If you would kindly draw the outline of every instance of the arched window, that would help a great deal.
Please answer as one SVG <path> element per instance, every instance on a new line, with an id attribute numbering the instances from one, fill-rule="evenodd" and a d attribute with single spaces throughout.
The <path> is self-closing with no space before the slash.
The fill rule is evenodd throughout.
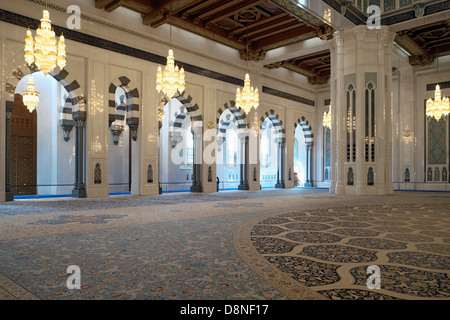
<path id="1" fill-rule="evenodd" d="M 374 172 L 372 167 L 370 167 L 368 171 L 367 178 L 367 185 L 371 186 L 374 185 Z"/>
<path id="2" fill-rule="evenodd" d="M 356 160 L 356 101 L 356 91 L 353 85 L 349 83 L 346 93 L 347 117 L 347 162 L 355 162 Z"/>
<path id="3" fill-rule="evenodd" d="M 323 129 L 324 133 L 324 171 L 325 175 L 324 180 L 329 182 L 330 178 L 328 173 L 329 173 L 331 166 L 331 131 L 329 127 L 326 127 Z"/>
<path id="4" fill-rule="evenodd" d="M 434 176 L 434 181 L 440 181 L 440 171 L 439 167 L 435 167 Z"/>
<path id="5" fill-rule="evenodd" d="M 369 82 L 366 87 L 365 94 L 365 161 L 368 162 L 370 161 L 373 162 L 375 161 L 375 102 L 375 86 L 373 82 Z"/>
<path id="6" fill-rule="evenodd" d="M 347 185 L 354 185 L 354 176 L 353 169 L 351 168 L 348 169 L 347 181 Z"/>
<path id="7" fill-rule="evenodd" d="M 405 174 L 404 181 L 406 182 L 410 182 L 410 172 L 409 168 L 406 168 L 405 170 Z"/>

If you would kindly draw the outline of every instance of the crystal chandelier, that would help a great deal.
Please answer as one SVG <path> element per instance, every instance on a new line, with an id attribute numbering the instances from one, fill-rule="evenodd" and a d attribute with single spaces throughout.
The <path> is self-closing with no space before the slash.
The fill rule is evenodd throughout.
<path id="1" fill-rule="evenodd" d="M 64 36 L 61 34 L 58 44 L 56 40 L 55 33 L 52 29 L 51 21 L 49 19 L 49 12 L 44 9 L 40 26 L 36 31 L 36 36 L 34 40 L 30 30 L 27 30 L 27 35 L 25 41 L 25 60 L 30 66 L 33 62 L 46 76 L 50 72 L 58 65 L 62 70 L 66 64 L 66 46 Z"/>
<path id="2" fill-rule="evenodd" d="M 323 127 L 330 128 L 331 128 L 331 106 L 330 104 L 329 111 L 327 112 L 324 111 L 323 116 Z"/>
<path id="3" fill-rule="evenodd" d="M 174 97 L 177 91 L 181 94 L 185 91 L 185 79 L 184 68 L 179 69 L 175 64 L 173 52 L 170 48 L 169 52 L 169 56 L 167 58 L 167 64 L 163 73 L 161 66 L 158 67 L 156 83 L 156 88 L 158 93 L 162 90 L 165 95 L 169 101 Z"/>
<path id="4" fill-rule="evenodd" d="M 247 55 L 247 72 L 245 76 L 244 86 L 242 90 L 242 94 L 238 86 L 236 93 L 236 106 L 241 107 L 245 113 L 251 112 L 250 111 L 254 106 L 255 110 L 259 105 L 259 93 L 257 88 L 251 87 L 250 78 L 248 72 L 248 59 L 249 61 L 248 52 L 248 25 L 247 28 L 247 47 L 246 51 Z"/>
<path id="5" fill-rule="evenodd" d="M 39 99 L 40 93 L 35 90 L 35 84 L 32 75 L 30 75 L 28 81 L 26 88 L 27 89 L 22 92 L 23 96 L 23 102 L 31 114 L 34 111 L 39 104 Z"/>
<path id="6" fill-rule="evenodd" d="M 436 85 L 435 91 L 435 95 L 434 100 L 430 98 L 430 99 L 427 100 L 426 105 L 426 115 L 429 117 L 434 117 L 438 122 L 444 115 L 444 117 L 450 113 L 450 108 L 449 99 L 448 97 L 444 97 L 442 98 L 441 94 L 440 85 Z"/>
<path id="7" fill-rule="evenodd" d="M 238 89 L 237 87 L 236 98 L 236 106 L 240 107 L 243 109 L 245 113 L 248 113 L 254 106 L 255 110 L 259 105 L 259 96 L 258 89 L 253 89 L 255 88 L 251 87 L 249 74 L 247 73 L 245 77 L 244 83 L 244 87 L 241 94 L 239 87 Z"/>

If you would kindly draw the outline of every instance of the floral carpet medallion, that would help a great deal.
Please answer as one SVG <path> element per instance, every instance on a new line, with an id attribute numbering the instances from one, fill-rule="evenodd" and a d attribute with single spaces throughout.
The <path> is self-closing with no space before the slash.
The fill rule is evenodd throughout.
<path id="1" fill-rule="evenodd" d="M 239 229 L 235 236 L 236 247 L 247 263 L 274 285 L 293 299 L 345 299 L 355 300 L 364 299 L 373 300 L 412 299 L 450 299 L 450 204 L 428 204 L 421 204 L 341 206 L 303 210 L 274 214 L 251 221 Z M 372 273 L 368 272 L 368 266 L 379 266 L 379 288 L 371 287 L 368 280 Z"/>

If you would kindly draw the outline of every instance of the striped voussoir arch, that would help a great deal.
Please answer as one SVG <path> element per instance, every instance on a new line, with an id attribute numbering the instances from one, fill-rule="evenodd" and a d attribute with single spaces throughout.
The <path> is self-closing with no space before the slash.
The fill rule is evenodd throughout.
<path id="1" fill-rule="evenodd" d="M 181 105 L 179 109 L 180 110 L 175 111 L 174 116 L 175 120 L 170 123 L 170 134 L 172 142 L 175 142 L 175 146 L 183 135 L 183 129 L 182 127 L 185 120 L 188 116 L 188 112 L 185 106 Z"/>
<path id="2" fill-rule="evenodd" d="M 186 98 L 182 95 L 178 95 L 180 96 L 175 97 L 185 108 L 191 120 L 191 127 L 193 131 L 197 131 L 197 129 L 199 129 L 203 128 L 203 120 L 201 114 L 199 114 L 199 107 L 197 104 L 193 105 L 191 103 L 192 99 L 191 95 Z"/>
<path id="3" fill-rule="evenodd" d="M 74 125 L 73 116 L 79 112 L 79 101 L 83 96 L 80 92 L 80 84 L 75 80 L 70 80 L 69 73 L 66 69 L 58 70 L 60 71 L 51 71 L 49 74 L 63 86 L 67 92 L 68 96 L 66 96 L 65 103 L 60 110 L 60 125 L 64 132 L 64 140 L 69 142 L 69 134 L 71 129 Z M 34 63 L 30 65 L 26 64 L 27 63 L 13 69 L 11 73 L 11 77 L 7 80 L 6 85 L 7 101 L 14 101 L 14 94 L 17 86 L 22 78 L 28 75 L 40 71 Z"/>
<path id="4" fill-rule="evenodd" d="M 230 124 L 233 123 L 238 127 L 238 119 L 233 113 L 229 112 L 227 113 L 223 113 L 221 116 L 219 123 L 219 131 L 217 137 L 217 145 L 220 146 L 226 141 L 226 132 Z"/>
<path id="5" fill-rule="evenodd" d="M 70 139 L 69 135 L 76 122 L 73 121 L 72 109 L 73 111 L 72 99 L 69 97 L 65 95 L 64 98 L 65 102 L 63 106 L 61 106 L 60 119 L 60 125 L 63 129 L 64 135 L 64 139 L 67 143 Z"/>
<path id="6" fill-rule="evenodd" d="M 126 115 L 126 123 L 129 127 L 131 131 L 133 140 L 136 141 L 137 137 L 137 130 L 139 123 L 140 97 L 138 89 L 130 89 L 129 85 L 131 81 L 128 77 L 122 76 L 112 82 L 109 87 L 109 128 L 113 123 L 121 125 L 124 125 L 124 120 Z M 116 92 L 117 88 L 122 88 L 125 93 L 124 101 L 119 104 L 116 103 Z"/>
<path id="7" fill-rule="evenodd" d="M 266 119 L 269 118 L 269 119 L 273 125 L 273 127 L 275 131 L 274 138 L 275 142 L 284 142 L 285 140 L 285 129 L 283 129 L 283 121 L 279 119 L 279 115 L 272 109 L 268 111 L 260 118 L 261 126 L 261 128 Z"/>
<path id="8" fill-rule="evenodd" d="M 313 144 L 313 139 L 314 137 L 312 132 L 312 128 L 313 127 L 309 126 L 309 123 L 303 115 L 300 120 L 299 118 L 295 123 L 294 126 L 295 130 L 294 128 L 295 131 L 298 125 L 300 125 L 300 126 L 303 131 L 305 139 L 305 144 L 308 146 L 312 146 Z"/>
<path id="9" fill-rule="evenodd" d="M 227 126 L 232 122 L 236 123 L 238 137 L 241 138 L 245 137 L 246 133 L 246 128 L 245 115 L 242 114 L 242 109 L 235 106 L 235 101 L 230 101 L 230 105 L 227 103 L 224 104 L 224 111 L 220 107 L 218 111 L 219 117 L 215 119 L 219 128 L 219 132 L 217 137 L 217 141 L 220 145 L 225 140 Z M 226 114 L 225 112 L 228 110 L 230 113 Z"/>
<path id="10" fill-rule="evenodd" d="M 186 117 L 189 116 L 191 123 L 191 129 L 194 133 L 195 136 L 196 133 L 201 133 L 201 129 L 203 128 L 203 121 L 202 117 L 199 113 L 199 109 L 198 104 L 192 105 L 192 99 L 191 95 L 186 98 L 182 95 L 178 95 L 173 99 L 177 99 L 181 105 L 178 111 L 175 112 L 174 115 L 175 120 L 170 123 L 170 128 L 171 140 L 177 142 L 182 135 L 183 131 L 182 125 Z"/>

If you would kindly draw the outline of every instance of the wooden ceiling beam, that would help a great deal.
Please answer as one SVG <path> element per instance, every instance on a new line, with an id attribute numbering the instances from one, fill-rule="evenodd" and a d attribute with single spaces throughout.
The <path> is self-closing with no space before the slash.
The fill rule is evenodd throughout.
<path id="1" fill-rule="evenodd" d="M 205 8 L 206 7 L 211 6 L 213 1 L 203 1 L 205 2 L 197 1 L 194 6 L 192 6 L 188 9 L 184 11 L 183 12 L 182 14 L 186 16 L 199 11 Z M 221 1 L 223 0 L 217 0 L 217 2 Z"/>
<path id="2" fill-rule="evenodd" d="M 165 11 L 161 10 L 156 10 L 142 17 L 142 23 L 145 25 L 153 27 L 151 28 L 156 28 L 161 25 L 167 22 L 168 22 L 168 15 Z"/>
<path id="3" fill-rule="evenodd" d="M 307 34 L 313 32 L 312 28 L 306 25 L 301 27 L 296 28 L 278 35 L 279 36 L 263 39 L 262 39 L 251 44 L 254 50 L 261 49 L 265 49 L 268 47 L 272 48 L 276 47 L 275 44 L 280 43 L 284 45 L 287 43 L 292 43 L 300 40 L 295 39 L 300 39 Z"/>
<path id="4" fill-rule="evenodd" d="M 197 24 L 175 16 L 171 18 L 171 24 L 177 27 L 185 30 L 214 41 L 235 49 L 240 50 L 244 49 L 245 45 L 229 37 L 227 32 L 223 29 L 212 24 L 209 28 L 202 27 Z"/>
<path id="5" fill-rule="evenodd" d="M 242 1 L 236 5 L 228 8 L 229 9 L 223 10 L 211 16 L 207 19 L 207 22 L 214 23 L 235 14 L 246 10 L 264 2 L 266 0 L 254 0 L 252 1 L 245 1 L 245 5 L 243 7 L 242 5 Z"/>
<path id="6" fill-rule="evenodd" d="M 155 0 L 129 0 L 127 1 L 132 2 L 134 3 L 152 10 L 156 9 L 156 7 Z"/>
<path id="7" fill-rule="evenodd" d="M 294 62 L 299 62 L 299 63 L 312 61 L 313 60 L 320 59 L 328 56 L 329 58 L 330 54 L 330 52 L 329 50 L 325 50 L 315 53 L 314 53 L 300 57 L 294 59 L 290 59 L 289 61 Z"/>
<path id="8" fill-rule="evenodd" d="M 108 5 L 114 1 L 115 0 L 95 0 L 95 7 L 98 9 L 103 9 Z"/>
<path id="9" fill-rule="evenodd" d="M 247 35 L 251 38 L 254 35 L 262 34 L 263 32 L 287 25 L 287 24 L 294 25 L 303 26 L 294 18 L 289 18 L 285 19 L 281 20 L 283 21 L 271 23 L 261 27 L 253 31 L 249 31 Z"/>
<path id="10" fill-rule="evenodd" d="M 277 29 L 274 30 L 270 32 L 265 32 L 263 31 L 259 32 L 252 37 L 249 37 L 252 42 L 255 42 L 263 39 L 270 38 L 278 38 L 277 35 L 282 34 L 293 29 L 297 29 L 302 27 L 305 25 L 299 25 L 299 24 L 295 19 L 295 21 L 284 24 Z"/>
<path id="11" fill-rule="evenodd" d="M 240 0 L 233 0 L 229 1 L 221 1 L 210 7 L 207 7 L 203 12 L 196 16 L 197 19 L 204 19 L 216 13 L 229 8 L 243 2 Z"/>
<path id="12" fill-rule="evenodd" d="M 107 12 L 111 12 L 115 10 L 121 6 L 124 5 L 125 1 L 126 0 L 115 0 L 105 6 L 105 11 Z"/>
<path id="13" fill-rule="evenodd" d="M 271 17 L 265 18 L 263 18 L 259 21 L 248 25 L 248 29 L 249 31 L 255 28 L 265 24 L 272 23 L 280 19 L 287 18 L 289 18 L 289 15 L 285 12 L 281 12 Z M 238 34 L 247 31 L 247 26 L 244 26 L 237 29 L 231 31 L 235 34 Z"/>

